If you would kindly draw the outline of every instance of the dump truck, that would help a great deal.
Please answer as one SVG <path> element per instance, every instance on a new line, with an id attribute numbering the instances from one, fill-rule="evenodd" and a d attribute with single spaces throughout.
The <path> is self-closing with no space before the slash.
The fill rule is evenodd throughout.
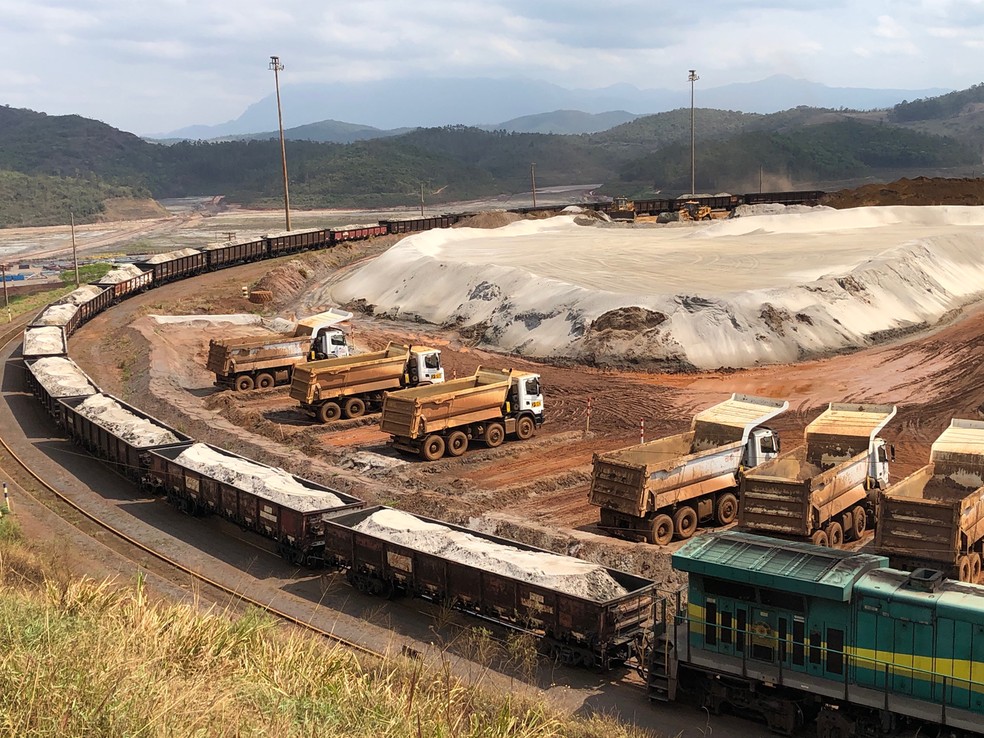
<path id="1" fill-rule="evenodd" d="M 788 409 L 789 402 L 734 393 L 730 398 L 695 415 L 690 431 L 594 456 L 589 501 L 600 508 L 600 528 L 614 535 L 666 545 L 675 537 L 690 538 L 701 523 L 731 524 L 738 515 L 739 472 L 774 457 L 780 450 L 779 437 L 774 431 L 761 425 Z"/>
<path id="2" fill-rule="evenodd" d="M 894 448 L 876 436 L 896 414 L 895 405 L 831 403 L 826 410 L 806 427 L 804 444 L 757 467 L 742 476 L 739 526 L 753 533 L 810 541 L 819 546 L 841 547 L 844 542 L 860 539 L 874 520 L 878 489 L 888 487 L 890 455 L 894 457 Z"/>
<path id="3" fill-rule="evenodd" d="M 456 457 L 464 453 L 472 441 L 481 441 L 491 448 L 501 445 L 507 435 L 523 440 L 532 437 L 543 422 L 543 396 L 540 374 L 510 370 L 496 370 L 479 367 L 473 376 L 450 380 L 440 385 L 424 386 L 387 393 L 383 401 L 380 429 L 391 436 L 391 445 L 398 451 L 418 455 L 431 462 L 446 454 Z"/>
<path id="4" fill-rule="evenodd" d="M 932 445 L 929 464 L 884 490 L 880 493 L 875 543 L 876 553 L 889 557 L 893 567 L 909 571 L 926 568 L 942 571 L 945 576 L 967 582 L 980 582 L 984 547 L 984 421 L 953 419 L 950 425 Z"/>
<path id="5" fill-rule="evenodd" d="M 334 326 L 353 317 L 350 311 L 329 310 L 298 321 L 291 335 L 254 337 L 210 340 L 206 368 L 216 375 L 215 385 L 242 391 L 258 388 L 263 389 L 289 383 L 294 365 L 303 362 L 337 356 L 349 356 L 350 350 L 344 331 Z"/>
<path id="6" fill-rule="evenodd" d="M 299 401 L 302 408 L 323 423 L 342 417 L 356 418 L 368 411 L 375 412 L 381 408 L 385 392 L 424 385 L 443 383 L 445 375 L 440 362 L 440 351 L 429 347 L 402 345 L 390 342 L 385 350 L 298 364 L 294 367 L 290 391 L 291 398 Z"/>

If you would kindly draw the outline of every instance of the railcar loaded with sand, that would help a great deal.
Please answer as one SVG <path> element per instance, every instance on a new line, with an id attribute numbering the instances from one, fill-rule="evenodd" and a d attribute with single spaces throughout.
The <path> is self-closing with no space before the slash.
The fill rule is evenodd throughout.
<path id="1" fill-rule="evenodd" d="M 470 529 L 380 506 L 330 518 L 326 524 L 326 563 L 346 570 L 349 581 L 361 591 L 384 595 L 404 594 L 432 600 L 537 635 L 552 656 L 567 664 L 607 669 L 634 656 L 650 619 L 655 584 L 651 580 Z"/>

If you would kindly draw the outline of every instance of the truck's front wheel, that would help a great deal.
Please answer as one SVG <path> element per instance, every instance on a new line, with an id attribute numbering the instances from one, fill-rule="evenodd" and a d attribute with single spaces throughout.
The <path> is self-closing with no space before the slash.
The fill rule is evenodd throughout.
<path id="1" fill-rule="evenodd" d="M 434 461 L 441 458 L 445 451 L 445 441 L 441 436 L 435 435 L 429 435 L 424 440 L 421 447 L 420 454 L 423 459 L 427 461 Z"/>
<path id="2" fill-rule="evenodd" d="M 333 402 L 326 402 L 318 406 L 317 413 L 317 417 L 320 422 L 325 423 L 338 419 L 341 415 L 341 409 L 337 403 Z"/>
<path id="3" fill-rule="evenodd" d="M 529 416 L 524 416 L 517 421 L 516 430 L 516 437 L 521 440 L 527 440 L 533 436 L 535 432 L 535 425 L 533 420 Z"/>

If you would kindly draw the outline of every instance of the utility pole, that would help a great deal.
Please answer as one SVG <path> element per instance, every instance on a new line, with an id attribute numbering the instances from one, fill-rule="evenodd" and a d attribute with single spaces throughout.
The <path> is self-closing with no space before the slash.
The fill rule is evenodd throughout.
<path id="1" fill-rule="evenodd" d="M 280 136 L 284 193 L 285 221 L 285 226 L 287 231 L 291 230 L 289 202 L 288 177 L 285 146 L 284 132 L 282 118 L 281 102 L 279 86 L 279 71 L 282 71 L 285 67 L 281 64 L 278 56 L 271 56 L 270 59 L 269 69 L 273 70 L 275 74 L 278 119 Z"/>
<path id="2" fill-rule="evenodd" d="M 695 180 L 695 137 L 694 94 L 694 83 L 700 78 L 692 68 L 689 72 L 688 80 L 691 84 L 691 190 L 690 195 L 696 195 Z"/>
<path id="3" fill-rule="evenodd" d="M 535 162 L 531 162 L 531 177 L 532 199 L 532 206 L 536 209 L 536 192 L 535 169 Z"/>
<path id="4" fill-rule="evenodd" d="M 80 279 L 78 261 L 77 256 L 76 243 L 74 221 L 74 213 L 70 211 L 71 223 L 72 249 L 75 275 L 75 284 L 77 289 L 80 285 Z"/>
<path id="5" fill-rule="evenodd" d="M 422 181 L 420 184 L 420 214 L 422 218 L 424 215 L 424 185 Z"/>
<path id="6" fill-rule="evenodd" d="M 4 305 L 8 318 L 8 322 L 11 322 L 11 313 L 9 305 L 7 285 L 6 272 L 7 265 L 4 263 L 0 263 L 0 278 L 3 282 L 3 289 Z"/>

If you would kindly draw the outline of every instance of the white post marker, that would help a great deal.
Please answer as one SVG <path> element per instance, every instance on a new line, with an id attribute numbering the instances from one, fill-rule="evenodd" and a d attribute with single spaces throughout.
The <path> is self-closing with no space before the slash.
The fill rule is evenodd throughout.
<path id="1" fill-rule="evenodd" d="M 640 444 L 644 444 L 645 432 L 645 423 L 644 419 L 640 419 Z"/>
<path id="2" fill-rule="evenodd" d="M 3 491 L 4 505 L 9 513 L 11 509 L 9 497 L 7 483 L 3 483 Z"/>
<path id="3" fill-rule="evenodd" d="M 590 431 L 591 409 L 591 397 L 588 397 L 587 400 L 586 423 L 585 428 L 585 435 L 587 436 Z"/>

